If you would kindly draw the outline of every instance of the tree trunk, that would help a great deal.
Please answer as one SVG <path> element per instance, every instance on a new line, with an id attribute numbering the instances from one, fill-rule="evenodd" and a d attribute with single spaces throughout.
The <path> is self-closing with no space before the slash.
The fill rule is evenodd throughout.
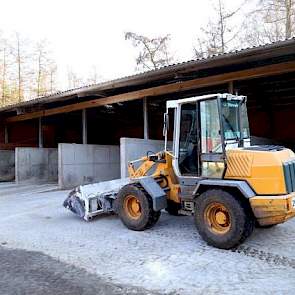
<path id="1" fill-rule="evenodd" d="M 6 97 L 5 93 L 6 87 L 6 47 L 4 47 L 3 52 L 3 64 L 2 81 L 2 102 L 3 106 L 5 105 L 6 101 Z"/>
<path id="2" fill-rule="evenodd" d="M 220 34 L 221 46 L 221 50 L 223 54 L 225 51 L 225 47 L 224 32 L 225 34 L 224 29 L 224 23 L 222 7 L 221 0 L 219 0 L 219 13 L 220 21 L 219 19 L 220 23 Z"/>
<path id="3" fill-rule="evenodd" d="M 22 84 L 21 77 L 22 79 L 21 72 L 21 64 L 20 47 L 20 40 L 18 35 L 17 40 L 17 55 L 18 71 L 18 101 L 21 102 L 22 98 L 21 91 L 22 93 L 22 89 L 21 82 Z"/>
<path id="4" fill-rule="evenodd" d="M 38 61 L 38 70 L 37 85 L 37 97 L 41 96 L 40 95 L 40 90 L 41 74 L 41 52 L 39 52 Z"/>
<path id="5" fill-rule="evenodd" d="M 291 20 L 292 12 L 292 0 L 285 0 L 286 15 L 285 26 L 285 37 L 286 39 L 291 38 L 292 34 L 292 24 Z"/>

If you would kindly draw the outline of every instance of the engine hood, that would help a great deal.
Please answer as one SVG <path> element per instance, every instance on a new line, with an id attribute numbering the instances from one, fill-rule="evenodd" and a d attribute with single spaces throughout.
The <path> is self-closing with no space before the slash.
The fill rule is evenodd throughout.
<path id="1" fill-rule="evenodd" d="M 287 193 L 286 185 L 283 166 L 284 162 L 295 159 L 295 154 L 289 149 L 279 146 L 252 146 L 250 147 L 233 149 L 226 151 L 227 165 L 225 176 L 226 179 L 231 179 L 246 180 L 255 192 L 259 195 L 278 195 Z"/>

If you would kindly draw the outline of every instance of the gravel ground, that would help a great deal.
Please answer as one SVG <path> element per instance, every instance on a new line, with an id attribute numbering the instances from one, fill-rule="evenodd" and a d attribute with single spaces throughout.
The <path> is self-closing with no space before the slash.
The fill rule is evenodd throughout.
<path id="1" fill-rule="evenodd" d="M 154 292 L 184 294 L 247 294 L 251 293 L 264 294 L 295 294 L 295 219 L 270 229 L 257 229 L 251 237 L 238 249 L 231 251 L 220 250 L 208 246 L 202 241 L 195 228 L 191 217 L 172 217 L 164 212 L 155 227 L 144 232 L 133 232 L 125 228 L 116 216 L 101 216 L 88 223 L 79 219 L 61 206 L 68 192 L 55 190 L 55 186 L 31 186 L 17 187 L 12 184 L 0 185 L 0 242 L 9 248 L 39 251 L 63 262 L 82 269 L 101 278 L 106 282 L 113 284 L 121 284 L 143 288 Z"/>
<path id="2" fill-rule="evenodd" d="M 75 295 L 90 295 L 94 294 L 101 295 L 117 295 L 122 294 L 155 295 L 157 294 L 138 288 L 116 285 L 111 283 L 107 283 L 96 275 L 88 273 L 84 270 L 65 264 L 39 252 L 35 252 L 22 250 L 13 250 L 0 247 L 0 259 L 1 263 L 0 272 L 0 294 L 11 295 L 19 294 L 23 295 L 27 294 L 44 295 L 64 295 L 68 294 Z"/>

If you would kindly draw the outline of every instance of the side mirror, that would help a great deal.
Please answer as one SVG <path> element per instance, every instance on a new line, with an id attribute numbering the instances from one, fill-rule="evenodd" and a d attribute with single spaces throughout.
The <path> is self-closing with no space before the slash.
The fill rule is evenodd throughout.
<path id="1" fill-rule="evenodd" d="M 163 128 L 163 136 L 165 137 L 169 129 L 169 117 L 168 113 L 164 113 Z"/>

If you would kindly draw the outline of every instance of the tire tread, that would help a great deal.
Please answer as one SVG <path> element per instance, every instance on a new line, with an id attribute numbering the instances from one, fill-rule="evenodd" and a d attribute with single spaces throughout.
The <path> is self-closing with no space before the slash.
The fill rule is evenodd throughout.
<path id="1" fill-rule="evenodd" d="M 204 192 L 196 199 L 195 214 L 195 222 L 198 230 L 203 239 L 210 245 L 218 248 L 225 249 L 230 249 L 236 247 L 243 242 L 250 236 L 254 229 L 255 225 L 255 220 L 252 213 L 250 206 L 246 202 L 235 196 L 231 193 L 227 191 L 220 189 L 211 189 Z M 235 217 L 235 224 L 236 228 L 227 233 L 223 236 L 219 236 L 211 232 L 207 228 L 202 216 L 204 215 L 204 211 L 206 207 L 206 203 L 213 201 L 215 197 L 215 201 L 224 202 L 229 206 Z M 198 212 L 201 210 L 203 212 Z"/>

